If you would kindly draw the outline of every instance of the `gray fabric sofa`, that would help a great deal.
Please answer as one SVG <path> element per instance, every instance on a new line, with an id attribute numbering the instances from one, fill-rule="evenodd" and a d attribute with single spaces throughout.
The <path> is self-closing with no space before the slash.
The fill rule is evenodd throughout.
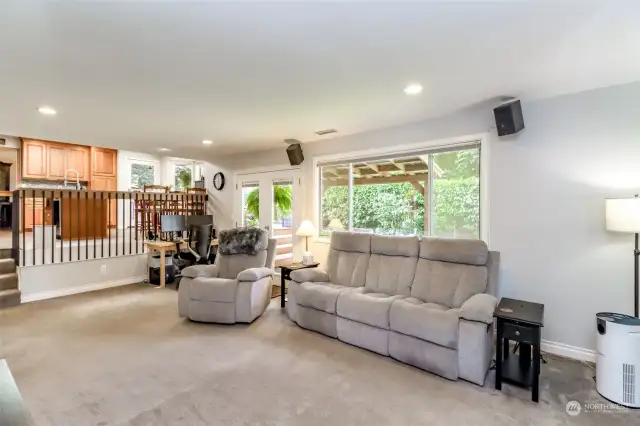
<path id="1" fill-rule="evenodd" d="M 275 260 L 276 239 L 268 239 L 267 233 L 262 233 L 259 244 L 260 250 L 254 255 L 242 254 L 224 255 L 219 252 L 214 265 L 196 265 L 185 268 L 182 272 L 183 277 L 180 283 L 178 299 L 179 316 L 187 317 L 194 321 L 231 324 L 238 322 L 249 324 L 263 313 L 271 300 L 273 268 Z"/>
<path id="2" fill-rule="evenodd" d="M 493 353 L 493 314 L 497 301 L 494 296 L 497 285 L 499 253 L 489 251 L 485 242 L 474 240 L 385 236 L 343 232 L 333 232 L 326 271 L 321 269 L 305 269 L 292 272 L 287 309 L 288 316 L 301 327 L 318 332 L 454 380 L 460 378 L 483 386 Z"/>

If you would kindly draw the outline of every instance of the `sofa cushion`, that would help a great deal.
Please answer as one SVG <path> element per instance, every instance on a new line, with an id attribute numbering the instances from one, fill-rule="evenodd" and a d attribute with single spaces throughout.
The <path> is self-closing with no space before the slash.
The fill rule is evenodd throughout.
<path id="1" fill-rule="evenodd" d="M 479 240 L 442 238 L 424 237 L 420 242 L 420 258 L 425 259 L 438 261 L 482 266 L 487 264 L 488 254 L 488 248 L 486 242 Z"/>
<path id="2" fill-rule="evenodd" d="M 365 287 L 374 292 L 379 292 L 394 295 L 409 295 L 415 272 L 419 247 L 419 239 L 415 237 L 380 236 L 373 235 L 371 241 L 372 252 L 365 279 Z"/>
<path id="3" fill-rule="evenodd" d="M 392 303 L 404 296 L 390 295 L 382 293 L 368 292 L 364 287 L 341 293 L 337 301 L 337 311 L 338 316 L 369 325 L 385 329 L 389 329 L 389 313 Z"/>
<path id="4" fill-rule="evenodd" d="M 428 303 L 419 303 L 414 300 L 408 301 L 404 299 L 394 301 L 391 307 L 389 316 L 390 322 L 390 329 L 405 335 L 416 337 L 449 348 L 456 349 L 458 344 L 459 309 L 449 309 L 440 305 L 435 307 Z"/>
<path id="5" fill-rule="evenodd" d="M 239 273 L 247 269 L 264 267 L 267 259 L 267 250 L 261 250 L 255 255 L 240 254 L 228 255 L 218 255 L 216 262 L 219 268 L 219 276 L 223 278 L 236 279 Z"/>
<path id="6" fill-rule="evenodd" d="M 369 254 L 371 251 L 371 235 L 344 231 L 334 231 L 331 235 L 330 245 L 332 249 L 348 252 L 364 253 Z"/>
<path id="7" fill-rule="evenodd" d="M 414 257 L 418 257 L 419 251 L 419 238 L 415 236 L 394 236 L 372 235 L 371 238 L 371 253 L 376 254 L 392 256 Z"/>
<path id="8" fill-rule="evenodd" d="M 351 287 L 360 287 L 364 286 L 366 272 L 370 257 L 370 253 L 348 252 L 337 250 L 331 248 L 328 256 L 327 269 L 332 282 L 339 285 Z"/>
<path id="9" fill-rule="evenodd" d="M 317 283 L 307 282 L 295 287 L 295 300 L 299 305 L 316 309 L 327 313 L 336 314 L 336 305 L 338 297 L 341 293 L 350 289 L 350 287 L 329 283 Z"/>
<path id="10" fill-rule="evenodd" d="M 199 277 L 192 280 L 190 284 L 190 300 L 196 300 L 214 302 L 235 302 L 236 292 L 238 284 L 237 280 L 233 279 Z"/>
<path id="11" fill-rule="evenodd" d="M 432 302 L 452 308 L 459 308 L 467 299 L 476 294 L 485 292 L 487 284 L 487 268 L 483 266 L 477 266 L 419 259 L 413 283 L 411 289 L 411 295 L 426 302 Z"/>

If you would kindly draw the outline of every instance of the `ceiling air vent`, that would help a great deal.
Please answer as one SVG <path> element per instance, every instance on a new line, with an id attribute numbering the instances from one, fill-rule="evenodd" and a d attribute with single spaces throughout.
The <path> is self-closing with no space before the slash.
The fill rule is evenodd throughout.
<path id="1" fill-rule="evenodd" d="M 320 130 L 315 132 L 316 134 L 320 136 L 338 132 L 334 129 L 326 129 L 324 130 Z"/>

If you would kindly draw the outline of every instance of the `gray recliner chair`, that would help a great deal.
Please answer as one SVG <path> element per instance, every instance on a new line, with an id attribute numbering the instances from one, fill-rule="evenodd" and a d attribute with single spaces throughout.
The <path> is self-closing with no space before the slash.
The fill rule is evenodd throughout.
<path id="1" fill-rule="evenodd" d="M 219 232 L 218 254 L 214 265 L 196 265 L 185 268 L 182 272 L 183 277 L 180 284 L 178 299 L 179 315 L 195 321 L 231 324 L 238 322 L 250 323 L 264 312 L 271 299 L 273 269 L 275 260 L 276 239 L 269 239 L 266 231 L 255 228 L 238 228 Z"/>

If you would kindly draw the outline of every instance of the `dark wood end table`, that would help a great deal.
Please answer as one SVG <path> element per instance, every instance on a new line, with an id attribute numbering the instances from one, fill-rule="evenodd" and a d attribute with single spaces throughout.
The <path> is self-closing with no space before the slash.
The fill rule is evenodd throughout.
<path id="1" fill-rule="evenodd" d="M 287 266 L 280 266 L 281 272 L 281 293 L 280 297 L 281 301 L 281 308 L 285 308 L 286 298 L 286 280 L 291 280 L 290 275 L 292 271 L 301 269 L 314 268 L 319 266 L 319 263 L 314 263 L 307 265 L 300 262 L 297 262 Z"/>
<path id="2" fill-rule="evenodd" d="M 503 380 L 520 386 L 532 389 L 532 400 L 538 403 L 539 396 L 540 354 L 541 332 L 544 320 L 544 305 L 514 299 L 502 298 L 494 312 L 494 316 L 497 320 L 496 359 L 495 390 L 501 390 Z M 509 340 L 519 342 L 519 355 L 509 354 Z"/>

